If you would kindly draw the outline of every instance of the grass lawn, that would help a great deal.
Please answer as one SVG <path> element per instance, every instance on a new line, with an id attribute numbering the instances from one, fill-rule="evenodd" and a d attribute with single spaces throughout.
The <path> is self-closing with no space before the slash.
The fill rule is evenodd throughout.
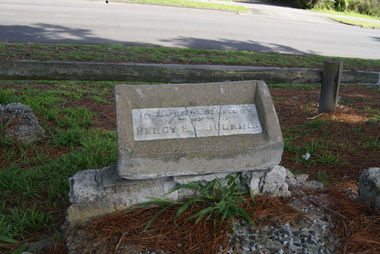
<path id="1" fill-rule="evenodd" d="M 376 21 L 380 21 L 380 18 L 368 15 L 351 12 L 341 12 L 332 10 L 320 9 L 313 9 L 312 11 L 329 14 L 343 16 L 343 17 L 331 17 L 331 19 L 347 24 L 349 24 L 363 27 L 364 28 L 375 29 L 379 29 L 380 27 L 380 23 L 376 22 L 371 22 L 371 20 Z M 364 21 L 352 19 L 348 19 L 351 18 L 359 18 L 368 20 L 369 21 Z M 345 15 L 348 18 L 344 18 Z"/>
<path id="2" fill-rule="evenodd" d="M 363 21 L 353 20 L 342 18 L 333 17 L 331 18 L 339 22 L 341 22 L 347 24 L 359 26 L 363 28 L 376 29 L 380 29 L 380 23 L 376 23 Z"/>
<path id="3" fill-rule="evenodd" d="M 0 61 L 12 61 L 27 60 L 50 61 L 90 62 L 129 63 L 152 63 L 175 64 L 191 64 L 228 65 L 270 67 L 311 68 L 322 69 L 324 60 L 335 59 L 343 61 L 345 70 L 355 70 L 380 72 L 380 60 L 374 60 L 353 58 L 331 57 L 327 57 L 315 55 L 294 55 L 272 54 L 243 51 L 227 50 L 178 49 L 159 47 L 143 47 L 127 46 L 118 44 L 114 45 L 94 45 L 72 44 L 39 44 L 17 43 L 0 43 Z"/>
<path id="4" fill-rule="evenodd" d="M 70 204 L 68 199 L 69 185 L 67 179 L 78 171 L 105 167 L 116 163 L 116 118 L 113 88 L 117 82 L 41 81 L 0 81 L 0 104 L 4 105 L 14 102 L 19 102 L 30 106 L 46 133 L 46 138 L 41 142 L 29 145 L 22 145 L 0 136 L 0 253 L 11 253 L 17 249 L 26 249 L 29 245 L 42 239 L 53 239 L 53 243 L 36 253 L 64 253 L 56 250 L 65 250 L 64 239 L 61 227 L 65 220 L 65 211 Z M 379 165 L 380 151 L 380 91 L 378 87 L 346 85 L 341 87 L 339 106 L 336 113 L 316 117 L 320 84 L 273 84 L 270 88 L 284 136 L 285 148 L 281 164 L 295 173 L 309 174 L 312 179 L 323 182 L 330 189 L 342 190 L 348 187 L 357 189 L 358 178 L 362 170 Z M 16 61 L 20 60 L 134 63 L 161 63 L 243 65 L 285 67 L 323 68 L 323 61 L 331 58 L 312 55 L 298 56 L 233 51 L 130 47 L 122 45 L 85 45 L 0 43 L 0 61 Z M 338 58 L 344 62 L 344 69 L 371 71 L 380 71 L 380 60 L 373 60 L 346 58 Z M 10 123 L 0 122 L 0 134 L 2 134 Z M 303 156 L 307 153 L 311 155 L 310 160 L 305 160 Z"/>

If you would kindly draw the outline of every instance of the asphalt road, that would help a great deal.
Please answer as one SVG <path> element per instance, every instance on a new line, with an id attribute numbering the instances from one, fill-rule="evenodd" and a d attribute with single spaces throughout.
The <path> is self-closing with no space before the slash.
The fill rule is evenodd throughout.
<path id="1" fill-rule="evenodd" d="M 241 13 L 162 6 L 142 4 L 114 2 L 110 0 L 107 5 L 105 1 L 67 0 L 0 0 L 0 41 L 8 42 L 63 43 L 116 44 L 175 47 L 180 48 L 221 49 L 228 49 L 295 54 L 315 54 L 329 56 L 354 57 L 372 59 L 380 59 L 380 30 L 364 29 L 335 22 L 319 14 L 303 10 L 273 6 L 257 3 L 243 4 L 251 9 L 252 13 Z"/>

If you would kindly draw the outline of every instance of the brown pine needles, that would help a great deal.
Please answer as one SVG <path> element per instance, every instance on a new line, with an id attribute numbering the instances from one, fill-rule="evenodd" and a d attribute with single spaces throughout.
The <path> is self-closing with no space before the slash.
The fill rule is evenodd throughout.
<path id="1" fill-rule="evenodd" d="M 106 247 L 106 253 L 126 253 L 127 249 L 135 250 L 142 249 L 154 251 L 159 250 L 172 253 L 206 253 L 213 254 L 219 251 L 220 246 L 226 246 L 228 242 L 228 234 L 231 230 L 231 225 L 229 219 L 221 223 L 213 219 L 203 220 L 196 224 L 194 219 L 187 219 L 192 215 L 205 208 L 195 203 L 180 215 L 176 217 L 177 207 L 174 206 L 167 209 L 158 216 L 148 229 L 144 231 L 145 227 L 149 221 L 162 207 L 152 207 L 135 209 L 125 212 L 119 212 L 97 218 L 89 224 L 85 230 L 85 240 L 87 243 L 83 246 L 91 246 L 86 248 L 85 253 L 99 253 Z"/>
<path id="2" fill-rule="evenodd" d="M 332 215 L 336 224 L 336 233 L 341 240 L 342 248 L 339 253 L 365 253 L 371 254 L 380 253 L 380 211 L 363 202 L 351 199 L 340 192 L 332 190 L 329 197 L 330 208 L 346 216 L 349 220 L 348 222 L 337 216 Z"/>
<path id="3" fill-rule="evenodd" d="M 78 232 L 82 231 L 80 245 L 81 253 L 134 253 L 141 250 L 162 251 L 166 253 L 201 254 L 217 254 L 221 249 L 227 249 L 229 242 L 229 234 L 232 234 L 232 227 L 230 219 L 222 221 L 211 218 L 202 220 L 198 223 L 194 223 L 196 219 L 187 219 L 204 208 L 206 204 L 195 203 L 177 217 L 175 215 L 179 207 L 174 206 L 167 209 L 159 215 L 146 231 L 143 230 L 152 217 L 159 211 L 162 207 L 151 207 L 134 209 L 126 212 L 118 212 L 96 218 L 88 224 L 78 226 L 72 230 Z M 330 191 L 328 197 L 323 200 L 325 204 L 327 203 L 330 209 L 347 217 L 349 221 L 331 212 L 335 226 L 335 235 L 340 238 L 341 248 L 335 253 L 356 253 L 371 254 L 380 253 L 380 211 L 373 208 L 364 203 L 349 198 L 339 191 Z M 241 203 L 241 207 L 253 218 L 256 226 L 263 226 L 273 223 L 296 222 L 307 215 L 292 207 L 287 205 L 287 199 L 276 198 L 265 196 L 255 196 L 255 202 Z M 248 194 L 245 198 L 249 198 Z"/>

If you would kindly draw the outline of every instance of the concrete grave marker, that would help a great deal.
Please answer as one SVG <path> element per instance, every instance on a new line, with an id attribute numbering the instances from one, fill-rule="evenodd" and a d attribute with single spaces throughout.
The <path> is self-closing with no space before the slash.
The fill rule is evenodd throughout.
<path id="1" fill-rule="evenodd" d="M 69 197 L 72 204 L 68 210 L 67 220 L 74 224 L 89 218 L 124 209 L 138 203 L 148 201 L 147 197 L 163 198 L 174 201 L 180 200 L 194 193 L 177 191 L 165 196 L 173 187 L 191 182 L 207 182 L 241 172 L 248 180 L 252 193 L 276 196 L 286 196 L 290 195 L 286 181 L 286 169 L 278 165 L 283 151 L 283 140 L 278 120 L 268 88 L 263 81 L 243 81 L 218 83 L 167 85 L 117 85 L 115 91 L 117 118 L 117 134 L 118 164 L 100 169 L 90 169 L 78 172 L 69 179 L 70 185 Z"/>
<path id="2" fill-rule="evenodd" d="M 118 161 L 117 170 L 120 177 L 133 180 L 172 176 L 210 174 L 215 173 L 236 172 L 265 169 L 276 165 L 280 162 L 283 149 L 282 135 L 269 91 L 264 81 L 233 82 L 198 84 L 162 85 L 118 85 L 115 89 L 117 117 L 118 149 Z"/>

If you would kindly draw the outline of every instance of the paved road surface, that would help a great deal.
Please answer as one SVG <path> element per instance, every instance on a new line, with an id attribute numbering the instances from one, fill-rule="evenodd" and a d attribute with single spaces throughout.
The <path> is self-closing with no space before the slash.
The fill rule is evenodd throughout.
<path id="1" fill-rule="evenodd" d="M 128 45 L 143 45 L 185 48 L 220 49 L 229 49 L 296 54 L 316 54 L 330 56 L 355 57 L 373 59 L 380 59 L 380 30 L 363 29 L 338 23 L 331 20 L 319 14 L 303 10 L 273 6 L 260 3 L 248 3 L 242 4 L 252 9 L 251 13 L 238 14 L 231 12 L 128 3 L 97 1 L 75 0 L 0 0 L 0 41 L 18 42 L 57 43 L 80 43 L 103 44 L 120 43 Z"/>

